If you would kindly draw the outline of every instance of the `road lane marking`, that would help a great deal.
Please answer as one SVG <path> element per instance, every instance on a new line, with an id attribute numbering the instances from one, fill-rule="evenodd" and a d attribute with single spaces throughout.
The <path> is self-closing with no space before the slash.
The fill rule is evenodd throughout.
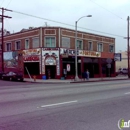
<path id="1" fill-rule="evenodd" d="M 61 105 L 73 103 L 79 102 L 76 100 L 74 101 L 62 102 L 61 103 L 51 104 L 40 106 L 43 108 L 53 106 Z"/>
<path id="2" fill-rule="evenodd" d="M 130 92 L 126 92 L 128 93 L 124 93 L 126 94 L 130 94 Z"/>

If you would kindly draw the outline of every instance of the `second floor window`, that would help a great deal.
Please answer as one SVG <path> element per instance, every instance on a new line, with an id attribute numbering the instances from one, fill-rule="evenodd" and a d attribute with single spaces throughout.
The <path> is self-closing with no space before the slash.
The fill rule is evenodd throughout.
<path id="1" fill-rule="evenodd" d="M 79 49 L 83 49 L 83 42 L 81 40 L 77 40 L 77 48 Z"/>
<path id="2" fill-rule="evenodd" d="M 6 43 L 6 51 L 11 51 L 11 43 Z"/>
<path id="3" fill-rule="evenodd" d="M 15 44 L 15 50 L 20 50 L 21 48 L 21 47 L 20 43 L 21 45 L 20 41 L 17 41 Z"/>
<path id="4" fill-rule="evenodd" d="M 103 50 L 103 44 L 102 43 L 98 43 L 97 46 L 97 51 L 102 52 Z"/>
<path id="5" fill-rule="evenodd" d="M 62 47 L 69 48 L 70 48 L 70 38 L 64 37 L 62 37 Z"/>
<path id="6" fill-rule="evenodd" d="M 88 42 L 88 50 L 93 50 L 93 46 L 92 42 Z"/>
<path id="7" fill-rule="evenodd" d="M 29 40 L 27 38 L 25 41 L 25 49 L 29 49 Z"/>
<path id="8" fill-rule="evenodd" d="M 114 45 L 109 45 L 109 52 L 114 52 Z"/>
<path id="9" fill-rule="evenodd" d="M 38 48 L 39 46 L 39 38 L 37 37 L 38 38 L 33 38 L 33 48 Z"/>
<path id="10" fill-rule="evenodd" d="M 56 47 L 56 42 L 55 37 L 45 37 L 45 45 L 43 46 L 48 47 Z"/>

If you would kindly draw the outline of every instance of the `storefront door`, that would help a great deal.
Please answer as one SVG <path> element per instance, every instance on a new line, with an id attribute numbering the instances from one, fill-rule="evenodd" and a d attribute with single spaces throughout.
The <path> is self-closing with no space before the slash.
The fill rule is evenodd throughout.
<path id="1" fill-rule="evenodd" d="M 47 79 L 55 79 L 56 77 L 56 65 L 46 65 L 45 67 L 46 73 L 45 71 Z"/>

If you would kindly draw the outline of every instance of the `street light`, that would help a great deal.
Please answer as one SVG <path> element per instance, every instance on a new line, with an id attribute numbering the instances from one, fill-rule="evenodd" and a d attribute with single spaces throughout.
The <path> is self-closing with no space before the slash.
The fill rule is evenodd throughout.
<path id="1" fill-rule="evenodd" d="M 78 74 L 77 67 L 78 69 L 77 60 L 77 24 L 79 20 L 85 17 L 92 17 L 92 15 L 86 15 L 88 16 L 84 16 L 78 19 L 75 23 L 75 80 L 76 82 L 79 78 L 78 79 Z"/>

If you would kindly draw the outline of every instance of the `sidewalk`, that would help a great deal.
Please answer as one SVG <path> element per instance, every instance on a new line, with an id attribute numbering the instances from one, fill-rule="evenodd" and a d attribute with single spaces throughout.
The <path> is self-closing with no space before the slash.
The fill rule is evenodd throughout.
<path id="1" fill-rule="evenodd" d="M 58 79 L 50 79 L 46 80 L 40 79 L 36 79 L 36 81 L 35 81 L 32 79 L 28 78 L 24 78 L 25 83 L 26 82 L 39 83 L 45 83 L 46 85 L 46 83 L 50 84 L 57 83 L 55 84 L 59 83 L 57 84 L 62 83 L 76 83 L 91 82 L 97 82 L 106 81 L 121 80 L 128 80 L 128 76 L 118 76 L 116 77 L 110 77 L 96 78 L 91 78 L 87 81 L 82 81 L 84 80 L 80 79 L 77 81 L 76 81 L 73 79 L 62 80 Z"/>

